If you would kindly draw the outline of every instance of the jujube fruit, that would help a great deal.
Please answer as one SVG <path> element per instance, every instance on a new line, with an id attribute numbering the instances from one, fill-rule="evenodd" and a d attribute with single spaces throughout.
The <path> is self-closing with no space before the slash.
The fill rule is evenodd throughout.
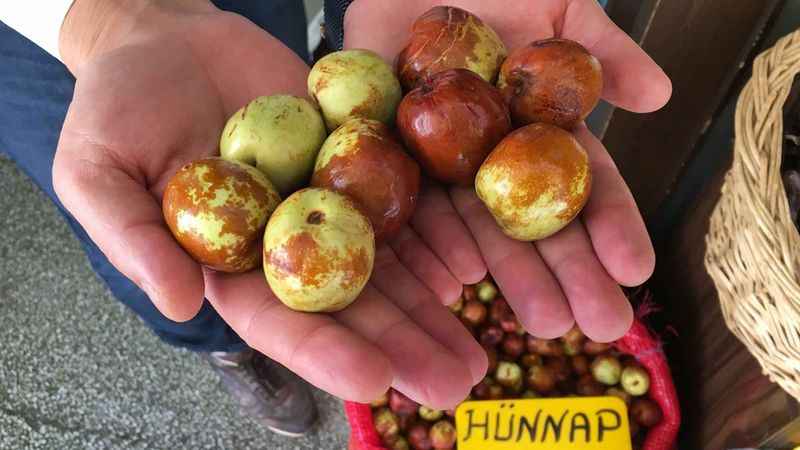
<path id="1" fill-rule="evenodd" d="M 476 192 L 505 234 L 512 238 L 523 241 L 532 241 L 549 237 L 569 224 L 579 213 L 589 198 L 592 177 L 587 153 L 571 133 L 551 125 L 536 123 L 516 130 L 504 138 L 491 153 L 480 168 L 475 179 Z"/>
<path id="2" fill-rule="evenodd" d="M 630 406 L 630 414 L 639 425 L 646 427 L 652 427 L 658 424 L 662 419 L 662 412 L 659 406 L 653 401 L 648 398 L 644 398 L 640 397 L 633 400 Z"/>
<path id="3" fill-rule="evenodd" d="M 311 312 L 328 312 L 341 310 L 354 301 L 366 284 L 372 272 L 375 250 L 374 234 L 370 222 L 352 199 L 328 189 L 307 188 L 296 192 L 279 205 L 268 222 L 264 235 L 264 272 L 269 285 L 276 296 L 287 306 L 295 310 Z"/>
<path id="4" fill-rule="evenodd" d="M 226 272 L 244 272 L 257 267 L 260 262 L 260 240 L 267 221 L 280 202 L 280 197 L 270 181 L 255 168 L 236 161 L 228 161 L 221 158 L 206 158 L 185 165 L 171 178 L 165 189 L 162 201 L 164 218 L 172 233 L 183 248 L 199 263 L 216 270 Z"/>
<path id="5" fill-rule="evenodd" d="M 273 183 L 282 196 L 286 196 L 307 184 L 312 172 L 317 154 L 326 136 L 326 130 L 320 113 L 312 103 L 305 99 L 288 95 L 275 95 L 256 98 L 231 116 L 223 130 L 220 141 L 220 153 L 223 158 L 237 160 L 256 167 Z"/>
<path id="6" fill-rule="evenodd" d="M 470 71 L 463 69 L 451 69 L 437 74 L 421 82 L 420 86 L 406 95 L 400 103 L 397 113 L 397 127 L 406 146 L 420 163 L 426 173 L 440 182 L 464 185 L 471 185 L 482 162 L 493 149 L 511 130 L 511 122 L 507 107 L 499 91 L 494 87 Z"/>
<path id="7" fill-rule="evenodd" d="M 491 84 L 495 81 L 500 67 L 507 54 L 505 46 L 493 29 L 476 16 L 462 9 L 449 6 L 436 6 L 424 13 L 413 23 L 408 44 L 398 55 L 396 65 L 401 83 L 406 90 L 411 90 L 422 80 L 444 70 L 458 68 L 469 69 Z"/>
<path id="8" fill-rule="evenodd" d="M 318 102 L 328 130 L 332 131 L 351 118 L 358 117 L 377 120 L 387 124 L 394 123 L 397 106 L 402 96 L 401 87 L 390 66 L 377 54 L 369 50 L 351 49 L 331 53 L 316 61 L 307 79 L 309 95 Z"/>
<path id="9" fill-rule="evenodd" d="M 502 65 L 498 81 L 498 85 L 509 104 L 513 120 L 518 127 L 537 122 L 550 124 L 570 130 L 586 118 L 599 101 L 603 86 L 602 68 L 598 60 L 577 42 L 553 38 L 534 42 L 511 53 Z"/>
<path id="10" fill-rule="evenodd" d="M 420 185 L 420 171 L 418 165 L 405 151 L 386 126 L 378 121 L 361 118 L 355 118 L 346 122 L 332 133 L 323 144 L 318 156 L 311 181 L 311 186 L 327 188 L 347 195 L 358 203 L 366 213 L 374 228 L 376 242 L 380 243 L 394 236 L 409 220 L 414 210 Z"/>
<path id="11" fill-rule="evenodd" d="M 409 415 L 413 415 L 417 413 L 420 406 L 418 403 L 412 400 L 402 393 L 393 389 L 389 393 L 389 405 L 391 410 L 395 413 L 402 416 Z"/>

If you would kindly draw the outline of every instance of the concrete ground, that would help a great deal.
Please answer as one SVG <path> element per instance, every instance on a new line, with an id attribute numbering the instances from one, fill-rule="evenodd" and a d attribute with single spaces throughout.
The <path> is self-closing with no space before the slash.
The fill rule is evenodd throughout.
<path id="1" fill-rule="evenodd" d="M 169 348 L 152 335 L 131 312 L 116 302 L 91 270 L 79 245 L 53 205 L 9 160 L 0 156 L 0 346 L 0 449 L 222 449 L 346 449 L 347 428 L 339 401 L 318 391 L 322 422 L 309 436 L 293 440 L 276 436 L 240 414 L 209 367 L 193 353 Z"/>

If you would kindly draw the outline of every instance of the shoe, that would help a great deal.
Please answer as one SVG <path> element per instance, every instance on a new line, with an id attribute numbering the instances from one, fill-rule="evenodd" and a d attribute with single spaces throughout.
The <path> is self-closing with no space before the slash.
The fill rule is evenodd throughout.
<path id="1" fill-rule="evenodd" d="M 201 353 L 202 357 L 207 360 L 220 377 L 225 388 L 238 402 L 244 410 L 274 432 L 291 437 L 298 437 L 306 433 L 317 420 L 317 410 L 309 388 L 301 379 L 287 369 L 252 349 L 239 352 L 221 352 Z"/>

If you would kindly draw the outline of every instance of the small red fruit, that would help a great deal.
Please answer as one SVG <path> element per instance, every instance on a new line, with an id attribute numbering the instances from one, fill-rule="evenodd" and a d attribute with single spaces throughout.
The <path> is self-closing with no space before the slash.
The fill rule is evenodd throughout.
<path id="1" fill-rule="evenodd" d="M 630 411 L 631 415 L 636 422 L 642 426 L 649 428 L 654 426 L 661 422 L 662 418 L 662 412 L 658 405 L 653 401 L 647 398 L 635 398 L 631 404 Z"/>
<path id="2" fill-rule="evenodd" d="M 512 359 L 517 359 L 522 355 L 525 350 L 525 343 L 523 338 L 517 334 L 506 334 L 506 335 L 502 343 L 502 347 L 503 353 Z"/>
<path id="3" fill-rule="evenodd" d="M 430 434 L 429 435 L 434 449 L 439 450 L 451 450 L 455 445 L 457 436 L 455 427 L 450 421 L 442 420 L 433 425 L 430 430 Z"/>
<path id="4" fill-rule="evenodd" d="M 480 400 L 485 400 L 489 399 L 490 395 L 490 387 L 494 384 L 492 380 L 487 377 L 482 380 L 472 388 L 472 395 L 475 399 Z M 493 371 L 489 373 L 494 373 Z"/>
<path id="5" fill-rule="evenodd" d="M 536 365 L 542 365 L 543 363 L 541 355 L 531 353 L 527 353 L 521 356 L 520 361 L 523 366 L 527 368 L 532 367 Z"/>
<path id="6" fill-rule="evenodd" d="M 491 325 L 483 330 L 480 334 L 479 340 L 482 345 L 486 347 L 492 347 L 496 346 L 502 342 L 504 335 L 503 330 L 497 326 Z"/>
<path id="7" fill-rule="evenodd" d="M 409 415 L 416 414 L 420 405 L 403 394 L 393 389 L 389 393 L 389 402 L 390 408 L 395 414 L 402 415 Z"/>
<path id="8" fill-rule="evenodd" d="M 564 382 L 570 377 L 572 372 L 571 367 L 566 357 L 562 356 L 556 357 L 550 357 L 546 359 L 545 366 L 551 370 L 557 382 Z"/>
<path id="9" fill-rule="evenodd" d="M 590 356 L 598 355 L 607 351 L 611 349 L 611 345 L 607 343 L 600 343 L 589 340 L 586 340 L 583 346 L 583 352 Z"/>
<path id="10" fill-rule="evenodd" d="M 542 356 L 560 356 L 564 354 L 563 347 L 559 341 L 555 340 L 540 339 L 530 335 L 526 336 L 526 345 L 528 352 L 538 354 Z"/>
<path id="11" fill-rule="evenodd" d="M 499 323 L 500 327 L 507 333 L 513 333 L 521 336 L 524 335 L 524 330 L 522 326 L 519 321 L 513 313 L 509 313 L 500 320 Z"/>
<path id="12" fill-rule="evenodd" d="M 461 316 L 465 321 L 474 326 L 479 326 L 486 320 L 487 314 L 487 309 L 485 305 L 475 300 L 467 300 L 461 312 Z"/>
<path id="13" fill-rule="evenodd" d="M 500 324 L 504 319 L 507 320 L 509 316 L 514 316 L 513 311 L 507 302 L 504 298 L 496 298 L 492 303 L 489 310 L 489 319 L 491 323 L 496 324 Z"/>
<path id="14" fill-rule="evenodd" d="M 502 65 L 498 85 L 509 103 L 515 125 L 520 126 L 535 122 L 549 123 L 570 130 L 586 118 L 599 101 L 603 86 L 602 68 L 598 60 L 577 42 L 553 38 L 534 42 L 513 52 Z"/>
<path id="15" fill-rule="evenodd" d="M 417 424 L 408 431 L 408 439 L 409 443 L 414 450 L 431 450 L 433 447 L 429 437 L 429 430 L 427 425 L 423 424 Z"/>
<path id="16" fill-rule="evenodd" d="M 498 361 L 498 355 L 496 349 L 493 347 L 483 347 L 487 354 L 488 362 L 488 366 L 487 373 L 494 373 L 497 367 Z"/>
<path id="17" fill-rule="evenodd" d="M 397 109 L 397 127 L 408 149 L 412 152 L 427 174 L 441 182 L 462 185 L 472 185 L 479 168 L 491 151 L 511 130 L 511 122 L 507 107 L 499 91 L 474 73 L 464 69 L 451 69 L 437 74 L 422 81 L 419 87 L 407 94 Z"/>
<path id="18" fill-rule="evenodd" d="M 552 372 L 552 370 L 545 366 L 536 365 L 530 368 L 527 375 L 526 380 L 529 387 L 540 393 L 546 393 L 553 390 L 555 388 L 556 382 L 555 376 Z"/>
<path id="19" fill-rule="evenodd" d="M 590 364 L 589 360 L 587 356 L 582 354 L 578 354 L 571 357 L 570 361 L 573 370 L 577 375 L 581 376 L 588 373 L 590 369 Z"/>
<path id="20" fill-rule="evenodd" d="M 599 396 L 603 395 L 605 391 L 605 387 L 601 384 L 589 373 L 588 373 L 581 376 L 578 380 L 576 384 L 576 393 L 581 396 Z"/>
<path id="21" fill-rule="evenodd" d="M 413 89 L 422 80 L 441 71 L 454 68 L 462 68 L 471 70 L 490 83 L 494 82 L 500 67 L 507 54 L 505 46 L 494 30 L 473 14 L 465 10 L 450 6 L 436 6 L 419 16 L 412 25 L 409 41 L 397 57 L 397 71 L 399 79 L 406 90 Z"/>
<path id="22" fill-rule="evenodd" d="M 407 153 L 387 126 L 378 121 L 360 118 L 353 118 L 344 123 L 327 138 L 319 153 L 311 181 L 311 186 L 327 188 L 346 195 L 356 201 L 370 220 L 374 230 L 376 242 L 384 242 L 394 237 L 409 220 L 414 210 L 420 184 L 420 170 L 418 165 Z"/>
<path id="23" fill-rule="evenodd" d="M 489 394 L 487 398 L 489 400 L 499 400 L 504 398 L 504 394 L 503 387 L 498 384 L 494 384 L 489 387 Z"/>
<path id="24" fill-rule="evenodd" d="M 402 415 L 398 417 L 398 422 L 399 428 L 401 432 L 406 432 L 419 421 L 416 415 Z"/>
<path id="25" fill-rule="evenodd" d="M 475 288 L 475 286 L 471 285 L 465 285 L 463 288 L 462 297 L 463 297 L 465 301 L 473 301 L 478 299 L 477 294 Z"/>

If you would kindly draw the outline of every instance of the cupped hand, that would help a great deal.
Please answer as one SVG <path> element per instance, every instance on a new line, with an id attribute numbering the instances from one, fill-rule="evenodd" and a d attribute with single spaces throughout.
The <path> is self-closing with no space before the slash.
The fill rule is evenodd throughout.
<path id="1" fill-rule="evenodd" d="M 633 320 L 632 310 L 619 285 L 630 286 L 641 284 L 652 274 L 655 262 L 654 251 L 636 203 L 608 152 L 583 124 L 574 132 L 589 154 L 593 175 L 592 194 L 580 217 L 559 233 L 533 244 L 512 240 L 503 234 L 488 211 L 470 188 L 428 187 L 412 222 L 412 227 L 421 240 L 414 245 L 428 247 L 442 262 L 435 270 L 436 278 L 424 278 L 444 301 L 459 284 L 474 282 L 488 269 L 527 330 L 536 336 L 550 338 L 562 335 L 576 322 L 589 337 L 598 341 L 613 341 L 625 333 Z M 600 60 L 604 74 L 603 98 L 619 107 L 636 112 L 651 112 L 663 106 L 671 96 L 671 83 L 662 70 L 621 30 L 609 19 L 596 0 L 532 0 L 505 2 L 470 0 L 385 2 L 377 0 L 356 0 L 348 9 L 345 21 L 345 48 L 371 48 L 392 63 L 406 42 L 414 19 L 433 6 L 443 4 L 460 7 L 476 14 L 497 32 L 511 51 L 539 39 L 561 37 L 578 41 Z"/>
<path id="2" fill-rule="evenodd" d="M 270 291 L 260 270 L 234 275 L 204 270 L 176 243 L 164 222 L 160 200 L 167 181 L 183 164 L 218 153 L 219 136 L 228 116 L 256 96 L 283 93 L 306 96 L 307 65 L 279 42 L 242 17 L 220 11 L 209 4 L 194 1 L 192 12 L 171 6 L 148 8 L 122 33 L 71 67 L 77 78 L 74 96 L 63 128 L 54 165 L 54 183 L 60 199 L 117 268 L 143 289 L 163 314 L 177 321 L 191 319 L 201 306 L 204 296 L 249 345 L 279 362 L 313 384 L 347 400 L 370 401 L 392 385 L 418 401 L 442 409 L 460 402 L 486 371 L 486 357 L 462 326 L 402 262 L 414 258 L 432 266 L 435 255 L 421 246 L 416 253 L 410 241 L 399 256 L 388 246 L 378 248 L 373 279 L 353 306 L 333 315 L 298 313 L 283 306 Z M 399 239 L 413 239 L 408 228 Z"/>

